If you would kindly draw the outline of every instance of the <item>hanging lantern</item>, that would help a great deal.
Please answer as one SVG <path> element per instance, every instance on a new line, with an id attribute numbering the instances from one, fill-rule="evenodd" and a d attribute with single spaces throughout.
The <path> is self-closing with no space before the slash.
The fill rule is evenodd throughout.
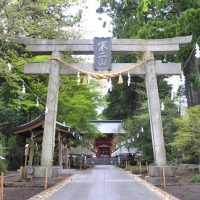
<path id="1" fill-rule="evenodd" d="M 88 84 L 88 77 L 86 76 L 84 76 L 83 80 L 83 84 L 86 85 Z"/>
<path id="2" fill-rule="evenodd" d="M 122 84 L 123 83 L 123 79 L 121 74 L 119 75 L 118 84 Z"/>

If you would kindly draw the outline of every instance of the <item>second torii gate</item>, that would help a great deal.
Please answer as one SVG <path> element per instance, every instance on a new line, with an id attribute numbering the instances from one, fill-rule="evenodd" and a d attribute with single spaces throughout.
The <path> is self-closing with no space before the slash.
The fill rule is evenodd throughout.
<path id="1" fill-rule="evenodd" d="M 156 75 L 181 75 L 181 63 L 163 63 L 154 60 L 154 55 L 160 55 L 175 54 L 180 48 L 185 46 L 191 42 L 192 36 L 186 36 L 184 37 L 179 37 L 164 39 L 151 39 L 147 40 L 139 39 L 112 39 L 112 46 L 111 50 L 112 54 L 124 55 L 138 53 L 143 53 L 143 60 L 150 60 L 142 66 L 133 68 L 134 69 L 129 70 L 130 75 L 135 75 L 144 74 L 145 78 L 148 101 L 151 126 L 151 132 L 154 157 L 154 161 L 157 166 L 163 166 L 167 164 L 166 158 L 161 117 L 159 94 L 158 93 L 157 79 Z M 74 55 L 86 55 L 93 54 L 94 50 L 93 44 L 93 40 L 48 40 L 42 39 L 20 38 L 20 42 L 26 44 L 27 50 L 36 52 L 39 54 L 47 54 L 52 55 L 52 62 L 36 63 L 29 63 L 25 65 L 25 74 L 49 74 L 49 81 L 47 99 L 48 114 L 46 114 L 45 121 L 43 139 L 42 150 L 41 165 L 46 166 L 52 166 L 55 135 L 55 126 L 57 114 L 57 107 L 59 88 L 59 83 L 60 75 L 74 75 L 78 72 L 71 67 L 62 65 L 56 60 L 61 59 L 61 52 L 69 52 Z M 78 69 L 90 72 L 95 72 L 92 64 L 77 63 L 72 65 Z M 122 70 L 129 65 L 134 65 L 134 63 L 112 63 L 112 72 L 117 72 Z"/>

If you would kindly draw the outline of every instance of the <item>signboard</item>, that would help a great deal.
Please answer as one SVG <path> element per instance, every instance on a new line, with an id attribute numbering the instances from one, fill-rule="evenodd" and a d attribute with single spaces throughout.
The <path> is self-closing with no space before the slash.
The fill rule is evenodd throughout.
<path id="1" fill-rule="evenodd" d="M 94 40 L 94 70 L 99 71 L 103 71 L 105 70 L 110 71 L 111 69 L 111 39 L 110 37 L 106 38 L 99 38 L 95 37 Z"/>

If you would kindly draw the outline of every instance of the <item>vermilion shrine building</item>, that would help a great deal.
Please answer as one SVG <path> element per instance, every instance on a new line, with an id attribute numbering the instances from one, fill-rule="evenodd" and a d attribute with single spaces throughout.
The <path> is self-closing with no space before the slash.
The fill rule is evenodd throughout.
<path id="1" fill-rule="evenodd" d="M 94 149 L 93 149 L 96 154 L 96 157 L 100 157 L 98 158 L 105 157 L 111 157 L 112 152 L 117 148 L 113 145 L 113 138 L 115 134 L 121 134 L 125 133 L 125 131 L 122 126 L 122 121 L 120 120 L 93 120 L 92 122 L 102 134 L 105 134 L 105 137 L 99 138 L 98 138 L 95 140 Z"/>

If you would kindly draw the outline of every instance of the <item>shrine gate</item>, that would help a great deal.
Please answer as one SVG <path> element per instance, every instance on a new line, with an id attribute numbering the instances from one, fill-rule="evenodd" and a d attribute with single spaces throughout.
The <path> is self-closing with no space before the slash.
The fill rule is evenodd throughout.
<path id="1" fill-rule="evenodd" d="M 41 165 L 46 166 L 52 166 L 55 137 L 55 128 L 57 112 L 57 107 L 59 88 L 59 83 L 60 75 L 73 75 L 77 74 L 77 70 L 81 74 L 85 73 L 94 75 L 94 77 L 99 79 L 104 78 L 123 75 L 129 73 L 129 75 L 138 75 L 142 74 L 145 75 L 145 79 L 150 117 L 152 142 L 154 155 L 154 161 L 157 166 L 163 166 L 167 165 L 165 148 L 163 136 L 163 131 L 161 117 L 160 105 L 157 82 L 157 75 L 181 75 L 181 63 L 165 63 L 155 60 L 155 55 L 163 55 L 174 54 L 180 50 L 180 48 L 185 46 L 191 42 L 192 36 L 185 36 L 183 37 L 179 37 L 163 39 L 151 39 L 147 40 L 141 39 L 111 39 L 110 46 L 111 50 L 111 54 L 116 55 L 140 54 L 142 57 L 138 63 L 112 63 L 109 69 L 106 68 L 102 70 L 109 70 L 108 72 L 100 71 L 96 72 L 93 64 L 79 63 L 75 63 L 71 65 L 67 65 L 62 59 L 61 52 L 69 52 L 74 55 L 89 55 L 94 53 L 94 40 L 58 40 L 34 39 L 22 37 L 19 37 L 20 43 L 25 43 L 27 50 L 35 52 L 41 55 L 48 54 L 52 56 L 52 60 L 50 62 L 38 63 L 29 63 L 25 65 L 25 74 L 49 74 L 49 81 L 47 99 L 47 104 L 48 112 L 45 117 L 44 133 L 43 135 L 42 152 Z M 100 58 L 105 58 L 107 54 L 99 54 Z M 105 64 L 102 59 L 100 65 Z"/>

